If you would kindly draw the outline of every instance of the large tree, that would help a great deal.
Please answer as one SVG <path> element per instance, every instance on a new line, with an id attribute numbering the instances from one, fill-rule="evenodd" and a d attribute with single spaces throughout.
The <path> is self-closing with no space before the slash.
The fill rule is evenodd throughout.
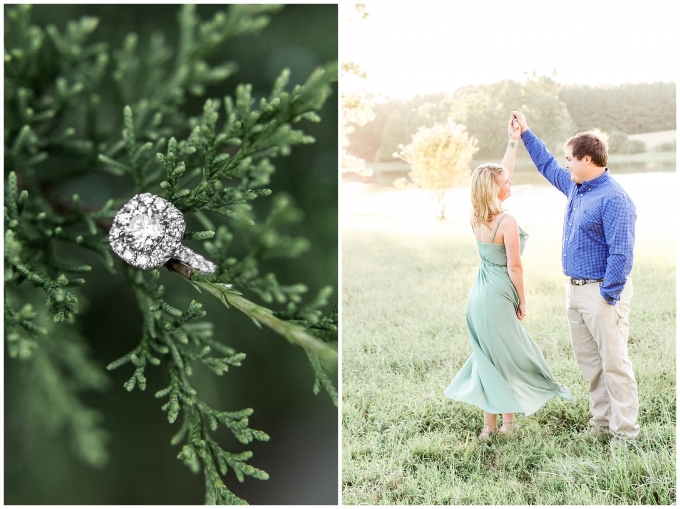
<path id="1" fill-rule="evenodd" d="M 509 113 L 512 109 L 518 109 L 521 102 L 521 85 L 515 81 L 506 80 L 487 85 L 463 87 L 454 93 L 450 114 L 453 119 L 467 126 L 468 131 L 477 138 L 481 156 L 495 155 L 499 146 L 503 147 L 502 141 L 506 136 L 507 120 Z"/>
<path id="2" fill-rule="evenodd" d="M 651 83 L 624 84 L 617 86 L 601 85 L 597 86 L 575 85 L 562 86 L 559 93 L 560 99 L 565 102 L 576 125 L 576 130 L 581 131 L 598 126 L 608 132 L 616 130 L 631 134 L 669 130 L 676 129 L 676 83 L 655 82 Z"/>
<path id="3" fill-rule="evenodd" d="M 470 133 L 479 140 L 480 155 L 486 157 L 501 156 L 504 148 L 505 130 L 509 111 L 517 109 L 522 110 L 531 121 L 532 130 L 545 141 L 547 146 L 554 151 L 561 151 L 561 145 L 575 129 L 565 103 L 559 99 L 559 85 L 552 77 L 533 75 L 529 73 L 523 83 L 507 80 L 485 85 L 465 87 L 457 90 L 454 94 L 450 115 L 457 121 L 466 125 Z"/>
<path id="4" fill-rule="evenodd" d="M 381 133 L 379 149 L 375 157 L 375 161 L 393 161 L 395 151 L 399 150 L 400 145 L 409 143 L 412 136 L 420 127 L 430 127 L 437 123 L 447 122 L 451 105 L 451 98 L 443 93 L 424 96 L 417 96 L 407 102 L 394 104 L 386 120 Z"/>
<path id="5" fill-rule="evenodd" d="M 394 155 L 400 157 L 411 165 L 412 171 L 408 174 L 414 185 L 431 191 L 436 217 L 440 220 L 444 219 L 451 188 L 466 183 L 470 176 L 469 164 L 477 149 L 475 139 L 470 137 L 464 125 L 456 124 L 450 117 L 445 123 L 436 123 L 431 127 L 420 127 L 408 145 L 400 147 L 400 153 Z"/>
<path id="6" fill-rule="evenodd" d="M 527 74 L 521 88 L 522 94 L 521 109 L 531 121 L 531 128 L 534 133 L 541 138 L 550 149 L 555 152 L 562 152 L 564 143 L 570 136 L 576 133 L 576 128 L 566 105 L 560 98 L 559 92 L 562 87 L 553 77 L 539 76 L 534 72 Z M 501 150 L 504 144 L 500 144 Z"/>

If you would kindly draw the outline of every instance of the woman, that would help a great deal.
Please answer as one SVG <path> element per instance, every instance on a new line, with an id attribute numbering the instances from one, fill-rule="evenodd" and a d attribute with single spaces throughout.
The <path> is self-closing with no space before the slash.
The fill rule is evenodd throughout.
<path id="1" fill-rule="evenodd" d="M 512 175 L 520 132 L 518 122 L 511 117 L 508 126 L 509 144 L 501 165 L 487 163 L 476 168 L 471 176 L 472 225 L 481 258 L 481 266 L 468 299 L 466 317 L 473 353 L 446 390 L 445 395 L 454 400 L 470 403 L 484 410 L 484 426 L 479 438 L 486 441 L 494 433 L 507 433 L 514 429 L 514 413 L 533 414 L 555 395 L 572 401 L 571 392 L 555 380 L 537 346 L 520 323 L 527 315 L 521 256 L 528 235 L 519 227 L 515 218 L 503 210 L 502 203 L 511 195 Z M 497 427 L 498 413 L 504 414 L 502 428 Z"/>

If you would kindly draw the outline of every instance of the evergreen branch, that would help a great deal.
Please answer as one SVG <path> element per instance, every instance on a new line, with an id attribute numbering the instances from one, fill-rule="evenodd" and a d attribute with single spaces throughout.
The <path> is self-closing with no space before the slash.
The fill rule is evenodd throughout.
<path id="1" fill-rule="evenodd" d="M 275 313 L 278 317 L 292 321 L 302 327 L 310 334 L 324 341 L 337 343 L 338 335 L 338 319 L 337 306 L 328 316 L 321 318 L 320 308 L 326 305 L 332 292 L 332 287 L 324 287 L 311 302 L 299 308 L 296 303 L 290 302 L 286 311 Z M 307 351 L 308 358 L 315 374 L 313 390 L 316 395 L 322 386 L 337 407 L 338 398 L 337 391 L 328 375 L 314 353 Z"/>
<path id="2" fill-rule="evenodd" d="M 84 461 L 92 466 L 100 468 L 108 463 L 109 456 L 105 445 L 108 440 L 108 433 L 100 427 L 102 419 L 100 412 L 87 408 L 79 399 L 73 387 L 72 377 L 64 374 L 60 368 L 63 363 L 64 359 L 56 360 L 54 353 L 48 353 L 47 348 L 37 348 L 33 361 L 32 372 L 35 395 L 32 404 L 35 411 L 41 414 L 41 418 L 47 426 L 56 429 L 67 427 L 71 444 L 77 455 Z M 72 370 L 71 375 L 78 372 Z M 61 346 L 68 343 L 63 341 Z M 49 349 L 54 352 L 55 348 Z"/>
<path id="3" fill-rule="evenodd" d="M 18 311 L 11 309 L 5 298 L 4 309 L 4 323 L 6 339 L 8 346 L 8 351 L 11 358 L 15 358 L 26 359 L 32 356 L 38 346 L 33 336 L 47 334 L 47 329 L 38 325 L 34 321 L 36 315 L 31 304 L 26 304 Z"/>
<path id="4" fill-rule="evenodd" d="M 211 454 L 207 454 L 201 449 L 204 458 L 204 473 L 206 490 L 205 503 L 207 505 L 223 504 L 228 505 L 247 505 L 246 501 L 238 497 L 227 488 L 220 477 Z"/>
<path id="5" fill-rule="evenodd" d="M 107 369 L 111 370 L 130 362 L 137 368 L 124 387 L 130 392 L 137 384 L 143 391 L 146 385 L 144 370 L 148 362 L 158 365 L 162 362 L 150 353 L 152 348 L 162 355 L 166 363 L 171 384 L 154 394 L 158 398 L 168 397 L 168 401 L 162 406 L 170 423 L 174 423 L 182 409 L 184 413 L 184 423 L 171 442 L 174 446 L 187 436 L 187 443 L 178 455 L 194 472 L 199 469 L 199 458 L 203 459 L 204 471 L 210 482 L 206 496 L 210 500 L 214 495 L 217 500 L 234 502 L 240 500 L 228 490 L 220 478 L 215 465 L 216 460 L 221 467 L 222 475 L 226 474 L 226 464 L 231 467 L 240 481 L 246 475 L 266 480 L 267 474 L 244 463 L 252 454 L 248 452 L 236 455 L 225 452 L 209 437 L 208 428 L 214 431 L 221 422 L 242 443 L 248 443 L 255 439 L 267 441 L 269 437 L 263 432 L 249 428 L 247 417 L 252 414 L 252 408 L 236 412 L 222 412 L 215 410 L 198 398 L 188 379 L 192 372 L 191 361 L 199 361 L 219 375 L 227 371 L 230 366 L 239 366 L 245 357 L 214 341 L 212 337 L 212 324 L 191 323 L 205 315 L 201 304 L 193 300 L 185 313 L 162 300 L 163 287 L 158 285 L 159 271 L 152 271 L 150 281 L 146 280 L 142 271 L 128 268 L 126 273 L 144 313 L 144 332 L 141 343 L 131 352 L 110 364 Z M 213 346 L 228 356 L 217 358 L 209 356 Z M 200 351 L 194 351 L 189 348 L 190 343 L 200 347 Z"/>
<path id="6" fill-rule="evenodd" d="M 337 340 L 337 327 L 338 321 L 337 306 L 327 317 L 321 318 L 321 312 L 320 308 L 326 306 L 329 302 L 329 298 L 333 292 L 332 287 L 326 286 L 320 290 L 316 297 L 311 302 L 299 308 L 295 302 L 288 303 L 288 310 L 276 312 L 277 317 L 298 323 L 308 329 L 315 335 L 324 335 L 322 331 L 334 332 Z"/>
<path id="7" fill-rule="evenodd" d="M 315 374 L 315 381 L 313 387 L 314 394 L 318 394 L 322 386 L 324 388 L 331 398 L 336 408 L 338 404 L 338 393 L 332 382 L 325 372 L 319 361 L 319 359 L 317 355 L 307 350 L 306 352 Z"/>
<path id="8" fill-rule="evenodd" d="M 54 237 L 63 240 L 70 242 L 99 254 L 104 260 L 104 265 L 110 273 L 115 273 L 115 263 L 107 239 L 103 238 L 99 234 L 91 235 L 83 235 L 71 234 L 67 232 L 60 226 L 53 230 Z M 97 231 L 93 221 L 82 220 L 84 223 L 90 225 L 89 227 Z"/>
<path id="9" fill-rule="evenodd" d="M 229 467 L 232 469 L 240 482 L 244 482 L 244 476 L 247 475 L 262 480 L 268 480 L 269 477 L 267 473 L 263 471 L 245 463 L 243 463 L 252 457 L 252 454 L 249 450 L 239 454 L 230 454 L 221 449 L 217 443 L 208 437 L 207 444 L 211 454 L 206 456 L 212 460 L 211 456 L 217 459 L 222 475 L 226 475 Z M 211 471 L 214 467 L 213 463 L 209 468 Z"/>
<path id="10" fill-rule="evenodd" d="M 233 366 L 241 366 L 241 361 L 245 359 L 245 354 L 241 353 L 226 357 L 219 358 L 207 356 L 211 351 L 210 345 L 206 345 L 200 353 L 197 353 L 190 350 L 182 350 L 183 355 L 187 358 L 192 360 L 201 362 L 219 376 L 228 371 L 230 365 Z"/>
<path id="11" fill-rule="evenodd" d="M 307 118 L 318 118 L 310 115 L 320 108 L 331 91 L 330 83 L 337 79 L 337 64 L 313 72 L 303 86 L 297 86 L 290 95 L 283 90 L 287 77 L 287 70 L 281 75 L 274 87 L 270 101 L 261 103 L 261 111 L 252 110 L 251 86 L 238 86 L 235 105 L 229 96 L 224 99 L 226 118 L 222 131 L 218 133 L 216 127 L 218 117 L 219 100 L 209 100 L 205 102 L 203 122 L 194 128 L 188 142 L 203 157 L 203 172 L 201 182 L 187 193 L 180 195 L 173 193 L 179 176 L 173 179 L 166 165 L 167 180 L 163 187 L 172 190 L 173 203 L 182 211 L 197 211 L 205 208 L 229 215 L 226 206 L 251 200 L 260 195 L 250 188 L 266 184 L 273 169 L 267 157 L 289 154 L 291 145 L 314 142 L 313 138 L 291 128 L 289 124 Z M 241 183 L 237 190 L 248 195 L 224 196 L 229 190 L 225 191 L 218 183 L 220 179 L 231 179 L 240 176 Z M 240 145 L 242 149 L 233 157 L 221 151 L 230 145 Z M 174 152 L 173 147 L 169 146 L 167 160 Z"/>
<path id="12" fill-rule="evenodd" d="M 211 230 L 206 231 L 190 232 L 186 236 L 186 240 L 204 240 L 212 238 L 215 236 L 215 232 Z"/>
<path id="13" fill-rule="evenodd" d="M 63 274 L 55 280 L 30 270 L 22 264 L 17 264 L 12 267 L 31 284 L 44 290 L 47 298 L 47 304 L 48 312 L 53 322 L 72 321 L 74 316 L 78 311 L 76 306 L 77 300 L 76 296 L 72 293 L 63 289 L 71 284 L 73 280 L 69 281 Z"/>
<path id="14" fill-rule="evenodd" d="M 107 370 L 113 370 L 129 362 L 133 364 L 136 368 L 132 376 L 124 385 L 125 389 L 129 392 L 133 390 L 136 385 L 141 390 L 145 390 L 146 386 L 146 379 L 144 374 L 147 363 L 148 362 L 154 365 L 160 365 L 160 359 L 152 355 L 151 350 L 153 348 L 161 353 L 166 353 L 166 349 L 160 348 L 162 345 L 155 345 L 147 335 L 144 335 L 140 344 L 132 351 L 120 358 L 112 362 L 107 366 Z"/>
<path id="15" fill-rule="evenodd" d="M 179 372 L 175 365 L 170 364 L 168 370 L 170 375 L 171 381 L 170 385 L 156 393 L 154 397 L 159 398 L 169 396 L 169 401 L 161 408 L 168 413 L 168 423 L 174 423 L 181 409 L 180 402 L 187 406 L 193 406 L 196 392 L 191 386 L 180 379 Z"/>
<path id="16" fill-rule="evenodd" d="M 65 272 L 76 273 L 88 273 L 92 271 L 92 267 L 88 265 L 76 265 L 55 260 L 51 262 L 54 270 Z"/>
<path id="17" fill-rule="evenodd" d="M 250 317 L 257 326 L 264 325 L 287 339 L 291 342 L 297 344 L 319 356 L 324 362 L 333 363 L 337 362 L 337 352 L 322 342 L 306 333 L 300 326 L 287 322 L 276 317 L 273 312 L 246 299 L 238 292 L 221 283 L 211 282 L 197 274 L 190 279 L 194 285 L 206 291 L 217 298 L 227 307 L 234 307 Z"/>
<path id="18" fill-rule="evenodd" d="M 332 358 L 337 359 L 337 352 L 330 346 L 321 342 L 313 336 L 328 341 L 337 341 L 337 326 L 338 322 L 337 309 L 328 316 L 319 321 L 320 312 L 317 308 L 324 306 L 328 303 L 328 298 L 332 292 L 332 288 L 328 287 L 323 288 L 312 302 L 298 309 L 292 300 L 287 311 L 274 313 L 247 300 L 240 296 L 240 292 L 231 289 L 229 284 L 211 282 L 199 275 L 184 276 L 197 286 L 205 288 L 211 293 L 217 297 L 229 308 L 230 304 L 250 316 L 256 324 L 263 323 L 291 341 L 301 344 L 306 350 L 315 375 L 313 390 L 316 395 L 322 386 L 337 407 L 337 391 L 320 363 L 317 351 L 310 351 L 310 338 L 314 347 L 327 354 L 323 359 L 328 366 L 333 366 Z M 290 321 L 281 320 L 277 317 L 287 317 Z"/>
<path id="19" fill-rule="evenodd" d="M 108 387 L 109 381 L 97 364 L 90 359 L 88 346 L 73 329 L 63 324 L 42 326 L 35 323 L 36 314 L 30 304 L 25 304 L 20 311 L 13 311 L 8 302 L 16 298 L 6 290 L 5 299 L 5 331 L 10 357 L 20 359 L 24 367 L 22 385 L 28 392 L 26 409 L 32 414 L 30 422 L 37 423 L 37 427 L 53 432 L 64 429 L 68 432 L 69 442 L 77 456 L 94 467 L 102 467 L 109 461 L 105 445 L 109 434 L 101 428 L 101 414 L 85 406 L 80 400 L 78 393 L 87 390 L 103 391 Z"/>
<path id="20" fill-rule="evenodd" d="M 307 292 L 308 288 L 303 284 L 297 284 L 284 286 L 279 284 L 274 273 L 268 273 L 262 278 L 235 277 L 231 280 L 240 287 L 246 288 L 255 292 L 267 303 L 271 303 L 275 300 L 279 303 L 284 303 L 289 300 L 293 302 L 300 302 L 302 299 L 301 295 Z M 243 268 L 243 263 L 249 259 L 246 258 L 240 262 L 239 270 Z"/>
<path id="21" fill-rule="evenodd" d="M 185 381 L 180 368 L 174 362 L 169 362 L 168 367 L 171 384 L 156 393 L 156 398 L 169 397 L 168 402 L 161 408 L 168 413 L 168 421 L 173 424 L 182 408 L 184 416 L 184 421 L 181 428 L 171 441 L 173 445 L 178 445 L 183 438 L 187 436 L 186 443 L 178 455 L 193 472 L 199 471 L 199 457 L 203 461 L 206 484 L 206 503 L 246 503 L 226 488 L 216 468 L 215 459 L 219 465 L 222 476 L 227 474 L 227 466 L 232 468 L 239 481 L 243 482 L 245 474 L 263 480 L 269 479 L 267 473 L 244 463 L 253 456 L 249 450 L 239 454 L 226 453 L 209 435 L 208 427 L 213 431 L 217 429 L 218 422 L 222 422 L 236 437 L 241 443 L 248 443 L 254 439 L 265 441 L 270 439 L 265 433 L 248 428 L 248 416 L 252 414 L 252 409 L 247 409 L 237 412 L 218 412 L 205 403 L 196 398 L 196 391 Z M 208 420 L 209 426 L 205 424 L 203 419 Z"/>

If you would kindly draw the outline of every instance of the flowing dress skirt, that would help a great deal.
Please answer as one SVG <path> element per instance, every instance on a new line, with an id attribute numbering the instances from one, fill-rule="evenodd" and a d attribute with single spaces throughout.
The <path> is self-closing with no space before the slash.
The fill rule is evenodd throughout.
<path id="1" fill-rule="evenodd" d="M 487 261 L 483 257 L 479 273 L 468 299 L 466 318 L 473 353 L 445 391 L 445 395 L 451 399 L 472 404 L 489 413 L 522 413 L 528 416 L 534 413 L 555 395 L 568 400 L 573 400 L 571 392 L 554 378 L 539 348 L 533 341 L 516 315 L 519 303 L 518 295 L 508 275 L 507 267 Z"/>

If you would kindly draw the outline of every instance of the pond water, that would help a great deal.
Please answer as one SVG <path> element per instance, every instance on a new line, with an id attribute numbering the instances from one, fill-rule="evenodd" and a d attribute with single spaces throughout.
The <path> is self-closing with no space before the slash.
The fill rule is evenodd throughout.
<path id="1" fill-rule="evenodd" d="M 653 153 L 649 155 L 649 161 L 637 162 L 624 161 L 626 162 L 610 161 L 608 168 L 612 175 L 619 175 L 637 173 L 666 172 L 674 172 L 676 168 L 676 161 L 674 157 L 670 161 L 665 157 L 659 160 L 659 153 Z M 389 188 L 394 186 L 394 181 L 405 176 L 410 181 L 408 174 L 410 170 L 409 166 L 404 163 L 380 163 L 368 165 L 374 169 L 373 177 L 367 178 L 360 178 L 353 174 L 343 174 L 343 181 L 350 181 L 372 183 L 382 187 Z M 530 159 L 526 158 L 518 158 L 513 175 L 513 181 L 515 185 L 533 184 L 540 185 L 550 185 L 537 171 Z M 475 160 L 470 163 L 471 168 L 488 161 Z M 501 161 L 490 161 L 499 163 Z"/>
<path id="2" fill-rule="evenodd" d="M 665 161 L 661 162 L 637 162 L 613 163 L 607 166 L 613 176 L 628 174 L 662 172 L 673 172 L 677 169 L 675 161 Z M 512 180 L 515 185 L 521 185 L 530 184 L 550 186 L 550 183 L 541 175 L 537 171 L 533 165 L 521 165 L 514 171 Z"/>
<path id="3" fill-rule="evenodd" d="M 343 180 L 340 197 L 340 220 L 343 229 L 364 229 L 368 228 L 387 229 L 421 228 L 438 224 L 433 212 L 430 192 L 422 189 L 403 189 L 371 183 Z M 638 215 L 637 226 L 646 231 L 666 231 L 674 239 L 676 228 L 669 225 L 667 218 L 675 217 L 678 197 L 676 171 L 615 173 L 612 167 L 612 175 L 624 188 L 636 205 Z M 529 183 L 516 183 L 521 179 L 513 177 L 516 184 L 512 189 L 512 196 L 504 203 L 523 226 L 538 225 L 548 225 L 561 228 L 567 198 L 552 186 L 534 169 L 535 176 L 527 175 Z M 469 229 L 469 187 L 452 189 L 446 213 L 448 225 Z"/>

